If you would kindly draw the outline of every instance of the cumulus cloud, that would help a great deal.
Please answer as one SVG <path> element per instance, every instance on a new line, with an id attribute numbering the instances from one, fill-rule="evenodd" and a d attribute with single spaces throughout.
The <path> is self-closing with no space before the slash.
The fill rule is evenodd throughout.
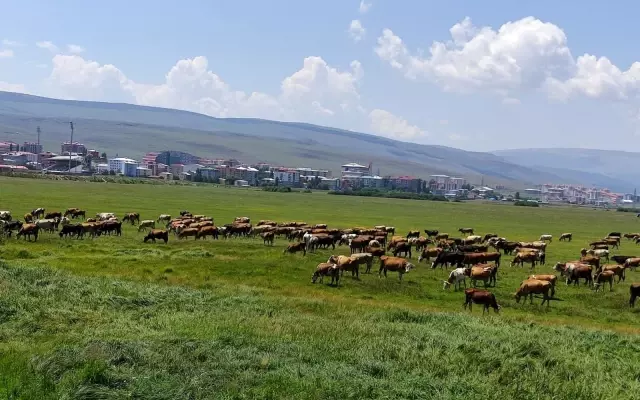
<path id="1" fill-rule="evenodd" d="M 368 3 L 364 0 L 361 0 L 360 3 L 359 8 L 359 12 L 362 14 L 368 12 L 372 5 L 372 3 Z"/>
<path id="2" fill-rule="evenodd" d="M 1 43 L 5 46 L 12 47 L 17 47 L 22 46 L 22 43 L 15 41 L 7 39 L 3 39 Z"/>
<path id="3" fill-rule="evenodd" d="M 9 49 L 3 49 L 5 50 L 0 50 L 0 58 L 10 58 L 14 56 L 14 54 L 13 50 Z"/>
<path id="4" fill-rule="evenodd" d="M 358 42 L 364 38 L 366 31 L 359 20 L 352 20 L 351 22 L 348 30 L 349 34 L 354 41 Z"/>
<path id="5" fill-rule="evenodd" d="M 28 93 L 24 85 L 20 84 L 12 84 L 7 82 L 1 81 L 0 82 L 0 91 L 14 92 L 21 93 Z"/>
<path id="6" fill-rule="evenodd" d="M 68 44 L 67 47 L 68 52 L 74 54 L 78 54 L 83 52 L 86 50 L 81 46 L 73 44 Z"/>
<path id="7" fill-rule="evenodd" d="M 375 133 L 394 139 L 409 141 L 424 137 L 429 134 L 417 126 L 411 124 L 403 118 L 395 115 L 388 111 L 380 109 L 374 109 L 369 114 L 370 124 L 371 128 Z"/>
<path id="8" fill-rule="evenodd" d="M 53 53 L 58 53 L 59 49 L 56 45 L 49 41 L 38 41 L 40 42 L 36 42 L 36 46 L 42 49 L 48 50 Z"/>

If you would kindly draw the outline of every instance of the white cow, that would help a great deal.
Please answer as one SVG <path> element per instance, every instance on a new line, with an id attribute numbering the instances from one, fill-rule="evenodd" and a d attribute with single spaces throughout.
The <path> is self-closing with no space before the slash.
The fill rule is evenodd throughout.
<path id="1" fill-rule="evenodd" d="M 461 288 L 459 284 L 463 283 L 466 290 L 467 287 L 466 284 L 466 279 L 467 275 L 465 273 L 465 268 L 456 268 L 450 272 L 448 279 L 444 281 L 443 290 L 447 289 L 453 284 L 456 291 Z"/>
<path id="2" fill-rule="evenodd" d="M 609 250 L 603 249 L 591 249 L 586 251 L 589 254 L 603 258 L 605 258 L 608 262 L 610 253 Z"/>
<path id="3" fill-rule="evenodd" d="M 145 230 L 150 228 L 151 229 L 155 229 L 155 222 L 157 221 L 151 220 L 144 220 L 140 222 L 138 230 L 139 231 Z"/>
<path id="4" fill-rule="evenodd" d="M 163 221 L 167 223 L 171 221 L 171 215 L 166 214 L 162 214 L 158 217 L 157 222 L 161 222 Z"/>
<path id="5" fill-rule="evenodd" d="M 464 239 L 465 243 L 479 243 L 482 241 L 482 237 L 477 235 L 471 235 Z"/>
<path id="6" fill-rule="evenodd" d="M 58 230 L 58 220 L 56 219 L 40 219 L 35 222 L 35 223 L 38 227 L 40 229 L 44 231 L 52 233 L 56 230 Z"/>
<path id="7" fill-rule="evenodd" d="M 539 241 L 544 242 L 548 241 L 551 242 L 552 240 L 552 235 L 550 234 L 544 234 L 540 236 Z"/>
<path id="8" fill-rule="evenodd" d="M 103 221 L 108 220 L 112 218 L 115 218 L 115 213 L 108 212 L 105 212 L 101 213 L 97 213 L 96 215 L 96 219 Z"/>

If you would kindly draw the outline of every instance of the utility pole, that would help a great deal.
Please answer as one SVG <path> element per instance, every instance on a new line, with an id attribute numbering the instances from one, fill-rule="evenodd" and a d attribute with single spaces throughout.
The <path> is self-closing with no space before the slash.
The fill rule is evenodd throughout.
<path id="1" fill-rule="evenodd" d="M 70 129 L 71 133 L 70 140 L 70 150 L 74 149 L 73 148 L 73 140 L 74 126 L 73 122 L 70 122 Z M 67 172 L 71 173 L 71 151 L 69 151 L 69 171 Z"/>

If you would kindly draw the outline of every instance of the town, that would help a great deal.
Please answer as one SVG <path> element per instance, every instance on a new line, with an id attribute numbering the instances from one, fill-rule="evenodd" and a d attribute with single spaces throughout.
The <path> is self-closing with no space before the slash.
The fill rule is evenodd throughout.
<path id="1" fill-rule="evenodd" d="M 523 198 L 541 203 L 564 203 L 604 207 L 636 204 L 640 199 L 635 193 L 614 193 L 608 189 L 569 184 L 542 184 L 527 188 L 513 196 L 513 192 L 502 186 L 490 187 L 483 184 L 472 185 L 464 178 L 439 174 L 431 175 L 425 179 L 413 176 L 381 176 L 379 171 L 374 173 L 371 161 L 366 166 L 355 162 L 349 162 L 342 165 L 338 176 L 334 176 L 330 170 L 307 167 L 294 167 L 276 166 L 265 163 L 247 164 L 235 159 L 209 159 L 178 151 L 149 152 L 140 160 L 118 156 L 108 157 L 106 153 L 88 147 L 83 143 L 67 141 L 61 143 L 59 153 L 46 151 L 39 142 L 25 142 L 21 145 L 11 141 L 0 141 L 0 172 L 37 172 L 51 174 L 113 175 L 125 177 L 217 183 L 243 187 L 275 185 L 289 187 L 339 191 L 364 189 L 386 191 L 399 191 L 440 195 L 450 199 L 461 198 L 467 199 L 516 200 Z"/>

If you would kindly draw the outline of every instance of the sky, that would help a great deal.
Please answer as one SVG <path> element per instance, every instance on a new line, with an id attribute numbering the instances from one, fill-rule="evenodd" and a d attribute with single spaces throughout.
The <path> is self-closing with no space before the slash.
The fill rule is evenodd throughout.
<path id="1" fill-rule="evenodd" d="M 183 109 L 218 117 L 252 117 L 288 121 L 299 121 L 363 132 L 415 143 L 443 145 L 478 151 L 538 147 L 574 147 L 640 151 L 640 33 L 640 25 L 634 23 L 640 3 L 628 1 L 606 2 L 585 0 L 581 2 L 533 1 L 327 0 L 322 2 L 285 0 L 183 1 L 114 0 L 107 2 L 21 0 L 0 2 L 0 89 L 56 98 L 118 102 Z"/>

